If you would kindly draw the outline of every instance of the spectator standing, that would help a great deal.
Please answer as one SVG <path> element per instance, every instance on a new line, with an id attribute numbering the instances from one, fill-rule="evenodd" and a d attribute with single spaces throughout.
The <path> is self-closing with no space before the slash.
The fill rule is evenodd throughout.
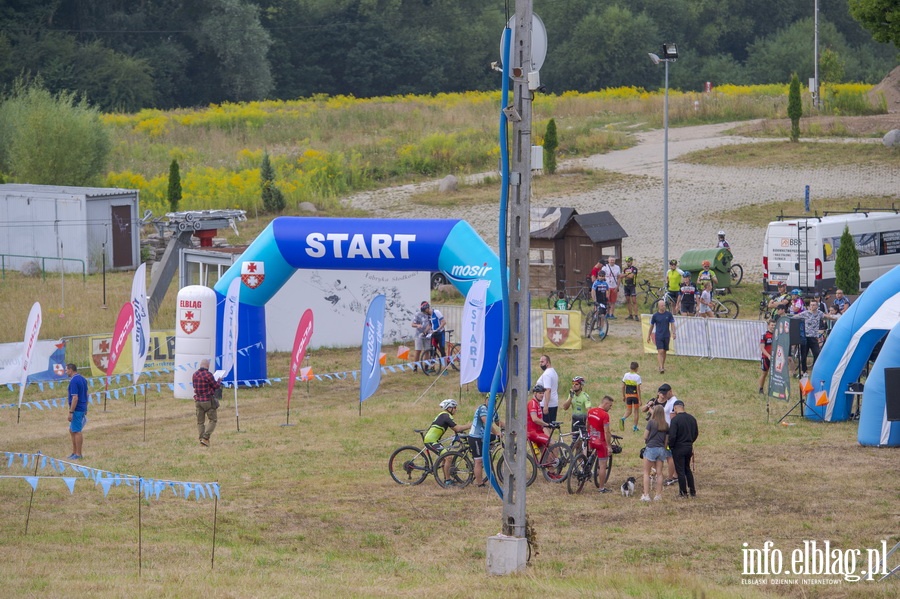
<path id="1" fill-rule="evenodd" d="M 712 295 L 712 284 L 710 281 L 706 281 L 703 285 L 699 300 L 699 307 L 698 312 L 701 317 L 709 318 L 713 316 Z"/>
<path id="2" fill-rule="evenodd" d="M 598 493 L 610 493 L 606 486 L 608 472 L 607 467 L 607 461 L 612 452 L 611 441 L 609 410 L 614 402 L 613 398 L 607 395 L 602 398 L 600 406 L 589 409 L 587 417 L 590 447 L 597 451 L 597 469 L 598 475 L 602 472 L 602 479 Z"/>
<path id="3" fill-rule="evenodd" d="M 623 269 L 621 279 L 626 306 L 629 313 L 628 319 L 638 321 L 639 319 L 639 310 L 637 305 L 636 286 L 636 278 L 638 273 L 638 269 L 634 264 L 634 259 L 631 257 L 626 257 L 625 262 L 625 268 Z"/>
<path id="4" fill-rule="evenodd" d="M 691 280 L 691 273 L 685 270 L 682 275 L 683 277 L 676 306 L 676 312 L 684 316 L 693 316 L 696 312 L 696 289 Z"/>
<path id="5" fill-rule="evenodd" d="M 621 269 L 616 263 L 616 257 L 610 256 L 606 265 L 602 267 L 601 274 L 605 277 L 608 287 L 608 298 L 609 302 L 607 308 L 607 317 L 610 319 L 615 319 L 614 313 L 617 301 L 619 280 L 621 276 Z"/>
<path id="6" fill-rule="evenodd" d="M 703 260 L 701 264 L 702 268 L 697 277 L 697 286 L 700 290 L 704 288 L 706 282 L 710 282 L 714 286 L 718 284 L 717 276 L 714 271 L 711 270 L 711 262 L 708 260 Z"/>
<path id="7" fill-rule="evenodd" d="M 431 318 L 427 311 L 431 306 L 426 300 L 420 303 L 420 310 L 415 316 L 411 326 L 415 329 L 413 360 L 413 371 L 417 370 L 422 351 L 429 348 L 427 335 L 431 330 Z"/>
<path id="8" fill-rule="evenodd" d="M 822 313 L 818 310 L 818 301 L 814 299 L 809 301 L 809 308 L 800 312 L 793 317 L 804 321 L 804 335 L 801 339 L 800 348 L 800 375 L 807 374 L 807 357 L 811 351 L 813 355 L 813 359 L 812 363 L 814 364 L 820 353 L 819 340 L 819 332 L 822 327 Z"/>
<path id="9" fill-rule="evenodd" d="M 674 340 L 676 336 L 674 316 L 666 309 L 666 302 L 660 299 L 657 304 L 657 312 L 652 315 L 650 321 L 650 328 L 648 333 L 647 342 L 651 343 L 651 338 L 655 336 L 655 343 L 658 354 L 658 367 L 659 373 L 665 373 L 665 367 L 666 355 L 670 345 L 670 339 Z"/>
<path id="10" fill-rule="evenodd" d="M 679 486 L 679 498 L 692 497 L 696 496 L 695 482 L 691 468 L 691 460 L 693 456 L 693 445 L 698 437 L 698 427 L 696 419 L 685 411 L 684 404 L 682 400 L 676 400 L 673 405 L 673 414 L 667 436 L 667 444 L 673 458 Z"/>
<path id="11" fill-rule="evenodd" d="M 66 372 L 70 379 L 68 387 L 68 415 L 69 429 L 72 446 L 72 453 L 68 459 L 75 460 L 82 459 L 83 441 L 83 429 L 86 423 L 86 415 L 88 408 L 88 387 L 86 379 L 77 372 L 77 367 L 73 362 L 66 365 Z"/>
<path id="12" fill-rule="evenodd" d="M 839 288 L 835 293 L 835 298 L 832 303 L 832 304 L 836 309 L 838 313 L 843 314 L 848 309 L 851 304 L 850 300 L 844 296 L 844 292 Z"/>
<path id="13" fill-rule="evenodd" d="M 222 388 L 219 382 L 209 371 L 210 359 L 202 359 L 198 369 L 193 375 L 192 380 L 194 392 L 195 408 L 200 444 L 206 447 L 210 446 L 210 438 L 217 425 L 217 404 L 214 408 L 214 397 L 217 389 Z"/>
<path id="14" fill-rule="evenodd" d="M 758 381 L 759 387 L 759 394 L 763 394 L 765 382 L 771 367 L 771 353 L 776 325 L 776 321 L 769 321 L 767 325 L 767 330 L 760 339 L 761 365 L 762 372 Z"/>
<path id="15" fill-rule="evenodd" d="M 586 432 L 585 427 L 588 410 L 592 407 L 589 396 L 584 390 L 585 379 L 581 376 L 577 376 L 572 379 L 572 385 L 562 406 L 565 411 L 572 407 L 572 433 L 577 429 L 583 434 Z"/>
<path id="16" fill-rule="evenodd" d="M 546 423 L 556 422 L 559 402 L 558 395 L 558 390 L 559 378 L 557 372 L 552 366 L 550 357 L 545 354 L 540 357 L 540 367 L 543 372 L 536 382 L 536 385 L 540 385 L 544 388 L 542 404 L 543 417 Z"/>
<path id="17" fill-rule="evenodd" d="M 682 272 L 677 267 L 678 263 L 676 259 L 671 259 L 669 262 L 669 269 L 666 274 L 666 291 L 673 305 L 677 302 L 682 280 Z"/>
<path id="18" fill-rule="evenodd" d="M 428 317 L 430 321 L 431 341 L 432 345 L 438 345 L 442 357 L 446 355 L 444 341 L 446 322 L 441 312 L 435 308 L 431 307 L 427 302 L 423 302 L 424 305 L 422 310 Z"/>
<path id="19" fill-rule="evenodd" d="M 640 501 L 651 501 L 650 480 L 652 468 L 656 467 L 656 491 L 653 500 L 662 500 L 663 476 L 663 470 L 666 459 L 666 439 L 669 426 L 665 418 L 663 405 L 653 405 L 651 416 L 647 423 L 644 434 L 645 447 L 644 454 L 643 493 Z"/>
<path id="20" fill-rule="evenodd" d="M 719 230 L 718 235 L 717 248 L 723 248 L 730 249 L 730 245 L 726 239 L 726 234 L 724 230 Z"/>
<path id="21" fill-rule="evenodd" d="M 623 431 L 628 417 L 633 415 L 633 432 L 638 432 L 638 415 L 640 408 L 640 400 L 642 379 L 638 373 L 639 364 L 635 361 L 630 363 L 629 372 L 625 373 L 622 379 L 622 390 L 623 400 L 626 405 L 626 410 L 625 414 L 620 420 Z"/>

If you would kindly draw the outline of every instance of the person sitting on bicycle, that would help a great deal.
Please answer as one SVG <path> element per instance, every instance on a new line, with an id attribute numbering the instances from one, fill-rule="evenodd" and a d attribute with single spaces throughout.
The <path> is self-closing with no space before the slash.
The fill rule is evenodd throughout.
<path id="1" fill-rule="evenodd" d="M 592 408 L 588 411 L 587 422 L 590 448 L 597 451 L 597 471 L 604 473 L 598 492 L 603 493 L 611 492 L 605 487 L 607 474 L 606 462 L 612 453 L 609 410 L 614 402 L 613 398 L 607 395 L 603 397 L 599 407 Z"/>
<path id="2" fill-rule="evenodd" d="M 682 273 L 677 267 L 678 261 L 672 258 L 669 262 L 669 269 L 666 274 L 666 293 L 667 297 L 666 301 L 673 306 L 676 304 L 682 281 Z"/>
<path id="3" fill-rule="evenodd" d="M 489 460 L 490 443 L 498 438 L 504 425 L 495 411 L 494 416 L 494 423 L 490 428 L 490 434 L 486 434 L 487 422 L 487 403 L 491 393 L 484 395 L 483 403 L 476 409 L 468 436 L 468 442 L 474 463 L 474 476 L 477 486 L 482 487 L 486 485 L 487 480 L 484 476 L 483 456 L 487 452 Z M 485 446 L 485 436 L 489 440 Z"/>
<path id="4" fill-rule="evenodd" d="M 431 344 L 439 350 L 441 357 L 446 355 L 444 343 L 446 323 L 442 314 L 439 310 L 432 308 L 428 302 L 423 302 L 420 310 L 429 317 L 431 328 Z"/>
<path id="5" fill-rule="evenodd" d="M 583 389 L 585 380 L 582 376 L 577 376 L 572 379 L 572 384 L 567 397 L 562 406 L 565 411 L 572 407 L 572 432 L 579 431 L 582 435 L 586 434 L 586 425 L 587 411 L 591 408 L 590 397 Z"/>
<path id="6" fill-rule="evenodd" d="M 466 424 L 456 424 L 453 417 L 458 408 L 457 402 L 453 399 L 448 398 L 440 402 L 441 411 L 431 424 L 424 437 L 425 446 L 431 451 L 439 456 L 445 449 L 440 442 L 447 429 L 450 429 L 456 433 L 461 433 L 466 431 L 470 426 Z"/>
<path id="7" fill-rule="evenodd" d="M 543 421 L 543 411 L 541 405 L 545 390 L 544 386 L 540 384 L 536 384 L 533 388 L 533 395 L 527 406 L 527 410 L 528 418 L 526 430 L 527 434 L 527 439 L 542 449 L 548 445 L 549 441 L 549 436 L 545 430 L 551 428 Z"/>

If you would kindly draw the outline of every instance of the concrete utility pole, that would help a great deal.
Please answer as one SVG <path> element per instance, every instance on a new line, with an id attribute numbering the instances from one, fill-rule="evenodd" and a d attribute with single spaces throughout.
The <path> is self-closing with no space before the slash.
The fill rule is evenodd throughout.
<path id="1" fill-rule="evenodd" d="M 530 354 L 529 337 L 530 311 L 529 284 L 529 266 L 530 224 L 532 92 L 529 88 L 529 73 L 532 69 L 532 41 L 533 7 L 532 0 L 516 0 L 514 45 L 511 49 L 510 71 L 513 84 L 513 103 L 504 110 L 513 127 L 508 212 L 509 307 L 510 317 L 506 414 L 507 436 L 503 458 L 509 468 L 509 475 L 505 480 L 502 517 L 502 531 L 506 538 L 491 537 L 488 544 L 489 571 L 494 574 L 507 574 L 523 569 L 526 564 L 527 549 L 526 532 L 526 492 L 525 465 L 528 452 L 526 430 Z"/>

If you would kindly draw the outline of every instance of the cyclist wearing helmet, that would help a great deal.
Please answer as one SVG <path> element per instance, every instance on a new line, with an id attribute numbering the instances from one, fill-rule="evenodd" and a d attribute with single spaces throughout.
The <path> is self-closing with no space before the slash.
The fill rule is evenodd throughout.
<path id="1" fill-rule="evenodd" d="M 720 230 L 718 233 L 718 239 L 717 248 L 730 248 L 729 244 L 725 238 L 726 234 L 724 230 Z"/>
<path id="2" fill-rule="evenodd" d="M 677 300 L 681 285 L 682 279 L 682 271 L 677 267 L 678 261 L 672 258 L 669 262 L 669 269 L 666 274 L 666 291 L 670 302 L 674 305 Z"/>
<path id="3" fill-rule="evenodd" d="M 468 427 L 466 424 L 456 424 L 453 417 L 459 407 L 455 399 L 445 399 L 439 403 L 441 411 L 433 421 L 425 435 L 424 440 L 426 447 L 439 456 L 444 449 L 440 441 L 448 428 L 457 433 L 465 432 Z"/>
<path id="4" fill-rule="evenodd" d="M 577 376 L 572 379 L 572 385 L 562 406 L 565 411 L 572 407 L 572 432 L 578 430 L 585 435 L 585 427 L 588 409 L 591 408 L 590 397 L 584 390 L 585 379 L 581 376 Z"/>
<path id="5" fill-rule="evenodd" d="M 630 256 L 625 258 L 625 266 L 622 272 L 622 277 L 621 277 L 626 305 L 629 313 L 628 320 L 639 320 L 639 311 L 637 306 L 636 287 L 636 278 L 638 270 L 634 263 L 634 259 Z"/>
<path id="6" fill-rule="evenodd" d="M 413 371 L 417 370 L 422 351 L 428 349 L 429 340 L 425 337 L 431 330 L 431 321 L 430 316 L 426 310 L 430 309 L 430 305 L 426 300 L 420 303 L 420 309 L 416 314 L 412 322 L 412 326 L 415 330 L 414 339 L 415 344 L 413 355 Z"/>
<path id="7" fill-rule="evenodd" d="M 533 387 L 533 395 L 527 406 L 527 411 L 528 417 L 526 430 L 528 440 L 534 443 L 541 448 L 545 447 L 549 441 L 549 436 L 544 430 L 548 428 L 544 420 L 543 411 L 541 405 L 545 390 L 544 386 L 539 383 Z"/>
<path id="8" fill-rule="evenodd" d="M 476 410 L 468 436 L 468 442 L 474 463 L 474 478 L 477 485 L 483 487 L 487 481 L 484 475 L 483 463 L 484 447 L 484 438 L 488 436 L 488 449 L 491 442 L 499 436 L 504 423 L 499 419 L 499 415 L 495 411 L 494 422 L 490 428 L 490 435 L 487 435 L 487 404 L 490 394 L 484 396 L 483 402 Z"/>
<path id="9" fill-rule="evenodd" d="M 711 282 L 714 287 L 718 282 L 715 272 L 711 270 L 711 264 L 709 260 L 702 260 L 702 269 L 696 279 L 698 288 L 703 289 L 707 281 Z"/>
<path id="10" fill-rule="evenodd" d="M 683 279 L 679 292 L 678 300 L 676 304 L 676 313 L 686 316 L 693 316 L 696 311 L 696 289 L 691 280 L 691 273 L 685 270 L 682 275 Z"/>

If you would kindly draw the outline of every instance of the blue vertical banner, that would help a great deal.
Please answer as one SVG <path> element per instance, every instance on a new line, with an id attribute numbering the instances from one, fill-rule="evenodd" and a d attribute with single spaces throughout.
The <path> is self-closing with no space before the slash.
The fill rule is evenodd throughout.
<path id="1" fill-rule="evenodd" d="M 805 189 L 804 206 L 805 212 L 810 212 L 810 186 L 806 184 Z"/>
<path id="2" fill-rule="evenodd" d="M 368 308 L 363 329 L 361 359 L 360 382 L 360 404 L 376 391 L 380 383 L 381 375 L 380 357 L 384 326 L 385 296 L 381 294 L 373 298 Z"/>

